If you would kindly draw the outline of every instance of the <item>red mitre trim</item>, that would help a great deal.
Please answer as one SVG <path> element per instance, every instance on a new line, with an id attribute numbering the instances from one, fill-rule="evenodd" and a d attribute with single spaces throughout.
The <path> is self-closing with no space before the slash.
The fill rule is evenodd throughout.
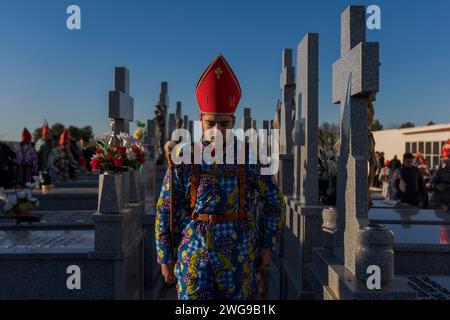
<path id="1" fill-rule="evenodd" d="M 32 138 L 31 134 L 27 128 L 24 128 L 22 134 L 22 142 L 31 142 Z"/>

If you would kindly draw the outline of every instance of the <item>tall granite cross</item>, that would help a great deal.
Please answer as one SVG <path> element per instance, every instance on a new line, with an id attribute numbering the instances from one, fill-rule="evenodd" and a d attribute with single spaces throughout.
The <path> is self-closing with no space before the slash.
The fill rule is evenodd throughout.
<path id="1" fill-rule="evenodd" d="M 175 111 L 176 117 L 175 116 L 176 121 L 176 129 L 181 129 L 183 125 L 182 110 L 182 103 L 181 101 L 177 101 L 176 104 L 176 113 Z"/>
<path id="2" fill-rule="evenodd" d="M 124 67 L 115 67 L 115 91 L 109 91 L 109 117 L 111 120 L 112 132 L 116 135 L 122 132 L 129 134 L 129 122 L 134 121 L 134 100 L 129 94 L 129 70 Z"/>
<path id="3" fill-rule="evenodd" d="M 295 115 L 296 117 L 295 127 L 294 166 L 294 198 L 300 201 L 301 205 L 316 206 L 319 204 L 318 175 L 318 75 L 318 33 L 307 33 L 299 44 L 297 50 L 296 109 Z"/>
<path id="4" fill-rule="evenodd" d="M 281 102 L 280 122 L 280 154 L 292 154 L 292 127 L 291 123 L 292 119 L 292 111 L 295 92 L 295 69 L 292 63 L 292 49 L 283 49 L 282 56 L 282 69 L 280 77 Z"/>
<path id="5" fill-rule="evenodd" d="M 251 128 L 253 128 L 252 127 L 251 108 L 244 108 L 243 110 L 242 125 L 242 129 L 245 131 Z"/>
<path id="6" fill-rule="evenodd" d="M 336 240 L 336 252 L 343 260 L 347 268 L 355 274 L 359 275 L 366 272 L 357 262 L 356 256 L 358 251 L 358 237 L 361 227 L 367 226 L 368 208 L 368 172 L 367 168 L 368 154 L 368 96 L 373 92 L 379 92 L 379 44 L 365 42 L 365 6 L 350 6 L 341 14 L 341 58 L 333 64 L 333 103 L 341 105 L 340 155 L 338 161 L 337 201 L 338 221 Z"/>
<path id="7" fill-rule="evenodd" d="M 168 127 L 169 119 L 169 103 L 168 86 L 168 82 L 161 82 L 161 87 L 159 101 L 163 109 L 164 115 L 163 115 L 165 123 L 166 123 L 164 134 L 164 141 L 166 141 L 170 139 L 169 126 Z"/>

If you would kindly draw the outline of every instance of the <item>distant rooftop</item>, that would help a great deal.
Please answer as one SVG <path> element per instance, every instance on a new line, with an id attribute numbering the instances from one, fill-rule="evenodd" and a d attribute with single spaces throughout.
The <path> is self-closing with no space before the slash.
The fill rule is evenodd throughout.
<path id="1" fill-rule="evenodd" d="M 379 131 L 387 132 L 391 131 L 391 133 L 395 131 L 405 135 L 418 134 L 423 133 L 444 132 L 450 131 L 450 123 L 446 123 L 448 124 L 439 124 L 424 126 L 408 128 L 397 129 L 381 130 Z"/>

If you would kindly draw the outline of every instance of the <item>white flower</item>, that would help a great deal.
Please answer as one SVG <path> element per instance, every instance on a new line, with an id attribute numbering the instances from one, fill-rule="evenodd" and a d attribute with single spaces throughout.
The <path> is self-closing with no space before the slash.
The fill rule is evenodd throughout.
<path id="1" fill-rule="evenodd" d="M 112 141 L 113 133 L 111 132 L 109 133 L 104 133 L 100 134 L 95 138 L 96 142 L 105 146 L 109 146 L 110 145 Z"/>
<path id="2" fill-rule="evenodd" d="M 28 199 L 32 198 L 32 191 L 29 189 L 25 189 L 24 191 L 26 196 L 24 197 Z"/>
<path id="3" fill-rule="evenodd" d="M 126 154 L 127 154 L 127 158 L 131 161 L 136 160 L 136 155 L 131 149 L 127 149 Z"/>
<path id="4" fill-rule="evenodd" d="M 13 204 L 7 202 L 3 208 L 3 211 L 7 212 L 11 210 L 14 206 Z"/>
<path id="5" fill-rule="evenodd" d="M 25 199 L 27 196 L 27 194 L 24 189 L 23 191 L 17 192 L 17 198 L 20 199 Z"/>
<path id="6" fill-rule="evenodd" d="M 3 187 L 1 187 L 0 190 L 0 200 L 1 202 L 5 202 L 7 198 L 7 194 L 4 191 Z"/>

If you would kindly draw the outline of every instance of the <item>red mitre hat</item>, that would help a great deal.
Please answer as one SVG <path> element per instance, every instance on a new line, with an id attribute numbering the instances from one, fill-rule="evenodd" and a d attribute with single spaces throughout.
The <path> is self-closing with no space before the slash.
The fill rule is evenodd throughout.
<path id="1" fill-rule="evenodd" d="M 32 138 L 31 134 L 30 133 L 27 128 L 24 128 L 22 134 L 22 142 L 31 142 Z"/>
<path id="2" fill-rule="evenodd" d="M 66 142 L 71 140 L 71 138 L 70 131 L 66 128 L 61 135 L 59 140 L 59 144 L 62 146 L 64 146 Z"/>
<path id="3" fill-rule="evenodd" d="M 220 53 L 216 58 L 205 70 L 199 80 L 196 89 L 195 94 L 201 113 L 234 114 L 241 97 L 241 90 L 240 85 L 233 71 L 223 56 Z"/>
<path id="4" fill-rule="evenodd" d="M 449 145 L 448 143 L 444 145 L 442 149 L 442 158 L 445 159 L 449 159 L 450 157 L 450 143 Z"/>
<path id="5" fill-rule="evenodd" d="M 44 125 L 43 123 L 42 131 L 41 133 L 43 138 L 44 138 L 48 135 L 46 134 L 49 133 L 49 129 L 48 124 L 46 120 L 44 120 Z"/>

